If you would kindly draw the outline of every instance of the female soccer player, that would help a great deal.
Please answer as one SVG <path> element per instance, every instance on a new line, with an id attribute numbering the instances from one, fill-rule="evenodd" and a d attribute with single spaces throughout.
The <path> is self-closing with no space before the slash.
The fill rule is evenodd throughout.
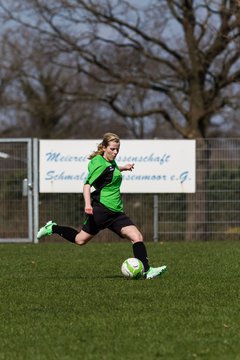
<path id="1" fill-rule="evenodd" d="M 85 207 L 86 219 L 83 224 L 81 231 L 79 232 L 71 227 L 61 226 L 52 221 L 47 222 L 38 232 L 37 237 L 39 239 L 47 235 L 57 234 L 69 241 L 78 245 L 84 245 L 96 235 L 101 230 L 107 228 L 120 236 L 120 237 L 129 239 L 132 243 L 134 257 L 142 261 L 145 271 L 144 275 L 146 279 L 152 279 L 160 276 L 166 269 L 166 265 L 154 268 L 149 266 L 146 247 L 143 242 L 143 237 L 141 233 L 129 217 L 123 212 L 123 205 L 120 192 L 120 187 L 122 180 L 122 171 L 132 171 L 134 168 L 134 164 L 130 163 L 123 166 L 118 166 L 115 160 L 120 148 L 120 139 L 116 134 L 110 133 L 106 133 L 103 138 L 102 142 L 98 146 L 97 151 L 93 152 L 89 157 L 90 161 L 88 165 L 88 176 L 83 188 L 83 194 L 85 202 Z M 95 187 L 95 191 L 90 191 L 91 186 Z"/>

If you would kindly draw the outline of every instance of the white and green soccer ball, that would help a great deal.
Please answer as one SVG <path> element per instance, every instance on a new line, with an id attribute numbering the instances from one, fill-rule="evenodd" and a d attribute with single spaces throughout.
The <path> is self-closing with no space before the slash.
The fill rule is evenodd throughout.
<path id="1" fill-rule="evenodd" d="M 124 276 L 125 277 L 131 279 L 139 279 L 143 277 L 144 269 L 143 263 L 139 260 L 135 258 L 128 258 L 123 262 L 121 267 L 121 271 Z"/>

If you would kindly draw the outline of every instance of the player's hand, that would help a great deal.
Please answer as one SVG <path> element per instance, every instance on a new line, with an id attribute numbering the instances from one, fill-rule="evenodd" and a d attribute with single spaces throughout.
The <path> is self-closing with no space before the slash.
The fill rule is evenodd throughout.
<path id="1" fill-rule="evenodd" d="M 89 207 L 85 207 L 85 213 L 89 215 L 92 215 L 93 214 L 93 210 L 92 206 L 87 206 Z"/>
<path id="2" fill-rule="evenodd" d="M 127 164 L 124 166 L 125 170 L 132 171 L 134 168 L 135 163 L 134 165 L 134 163 L 130 163 L 128 164 Z"/>

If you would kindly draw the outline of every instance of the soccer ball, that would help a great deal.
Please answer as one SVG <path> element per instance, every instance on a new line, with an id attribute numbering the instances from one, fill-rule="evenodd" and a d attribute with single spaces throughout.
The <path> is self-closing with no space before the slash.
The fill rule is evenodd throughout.
<path id="1" fill-rule="evenodd" d="M 130 279 L 140 279 L 143 275 L 144 271 L 144 267 L 142 262 L 136 258 L 128 258 L 122 263 L 121 270 L 122 274 L 126 277 Z"/>

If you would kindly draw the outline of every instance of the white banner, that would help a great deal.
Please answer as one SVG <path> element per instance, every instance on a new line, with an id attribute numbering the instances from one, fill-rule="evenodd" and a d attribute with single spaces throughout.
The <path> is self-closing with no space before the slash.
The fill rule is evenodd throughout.
<path id="1" fill-rule="evenodd" d="M 119 153 L 116 159 L 117 165 L 123 165 L 127 163 L 134 163 L 135 167 L 132 172 L 128 171 L 122 172 L 123 180 L 120 192 L 127 193 L 191 193 L 195 192 L 196 152 L 196 147 L 195 140 L 121 140 L 121 144 Z M 83 185 L 88 173 L 87 167 L 89 162 L 88 158 L 89 154 L 96 150 L 100 140 L 40 140 L 40 192 L 49 193 L 81 193 L 83 190 Z"/>

